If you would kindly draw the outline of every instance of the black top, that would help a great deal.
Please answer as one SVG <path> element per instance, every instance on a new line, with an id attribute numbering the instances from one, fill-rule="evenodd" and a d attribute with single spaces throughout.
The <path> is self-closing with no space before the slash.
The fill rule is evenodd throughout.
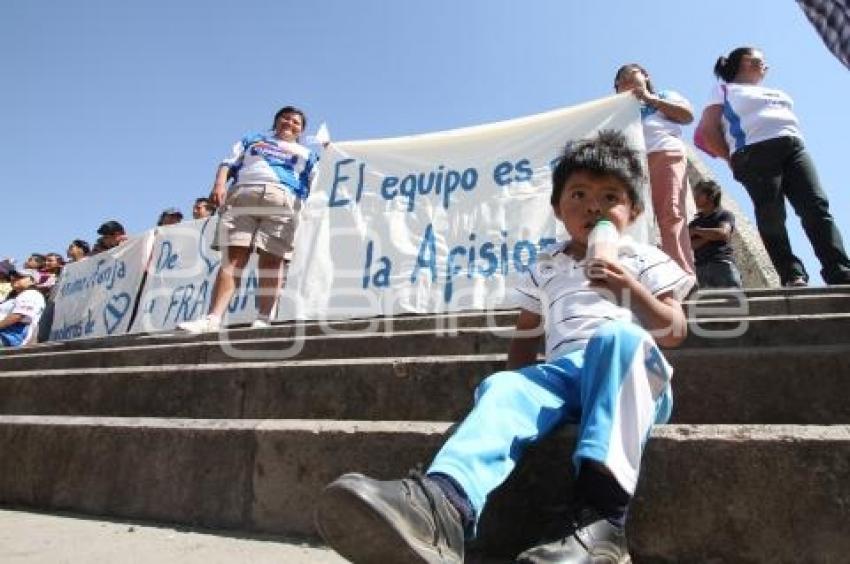
<path id="1" fill-rule="evenodd" d="M 702 247 L 694 251 L 695 259 L 695 264 L 700 264 L 724 260 L 732 261 L 732 247 L 728 242 L 720 241 L 711 241 Z M 730 212 L 721 208 L 717 208 L 709 214 L 705 215 L 698 213 L 694 220 L 690 222 L 689 226 L 701 228 L 719 228 L 723 223 L 727 223 L 734 231 L 735 223 L 734 215 Z"/>

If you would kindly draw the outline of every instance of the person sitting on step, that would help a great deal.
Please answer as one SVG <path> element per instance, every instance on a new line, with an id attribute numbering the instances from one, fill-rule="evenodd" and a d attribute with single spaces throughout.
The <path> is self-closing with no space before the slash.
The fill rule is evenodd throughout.
<path id="1" fill-rule="evenodd" d="M 490 493 L 507 479 L 528 445 L 544 437 L 561 423 L 578 423 L 578 440 L 572 460 L 577 476 L 570 525 L 519 555 L 518 562 L 630 562 L 624 528 L 627 510 L 636 487 L 644 444 L 654 424 L 666 422 L 672 409 L 671 368 L 657 346 L 676 346 L 684 339 L 687 322 L 680 303 L 695 281 L 660 249 L 622 238 L 614 258 L 588 257 L 588 235 L 600 219 L 608 220 L 621 233 L 644 209 L 639 189 L 646 182 L 640 156 L 620 132 L 602 131 L 594 138 L 568 144 L 553 171 L 551 203 L 555 217 L 564 225 L 571 239 L 548 248 L 525 274 L 515 293 L 520 310 L 509 352 L 507 370 L 490 375 L 477 388 L 474 407 L 437 454 L 425 475 L 414 471 L 405 480 L 379 481 L 357 473 L 345 474 L 324 488 L 314 515 L 319 532 L 331 547 L 353 562 L 463 562 L 464 538 L 473 537 Z M 545 333 L 546 361 L 536 365 L 539 346 Z"/>
<path id="2" fill-rule="evenodd" d="M 28 343 L 34 332 L 45 306 L 45 300 L 41 293 L 35 287 L 39 274 L 36 270 L 26 269 L 13 269 L 9 274 L 14 294 L 0 305 L 0 348 L 9 347 L 19 347 Z"/>

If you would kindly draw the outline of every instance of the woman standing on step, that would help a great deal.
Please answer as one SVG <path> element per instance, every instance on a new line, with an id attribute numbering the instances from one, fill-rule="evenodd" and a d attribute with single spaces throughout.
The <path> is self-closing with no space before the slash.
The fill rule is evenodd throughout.
<path id="1" fill-rule="evenodd" d="M 768 67 L 763 53 L 754 47 L 740 47 L 715 62 L 714 73 L 722 81 L 714 88 L 697 130 L 695 141 L 698 146 L 713 156 L 728 160 L 735 179 L 744 185 L 753 202 L 758 229 L 771 260 L 785 286 L 807 286 L 808 275 L 801 261 L 792 251 L 786 227 L 785 197 L 800 218 L 805 232 L 822 266 L 821 274 L 826 284 L 850 284 L 850 264 L 839 232 L 830 213 L 827 197 L 820 185 L 813 162 L 806 151 L 796 115 L 792 111 L 793 100 L 783 91 L 762 86 Z"/>
<path id="2" fill-rule="evenodd" d="M 669 256 L 688 274 L 695 276 L 694 258 L 689 236 L 686 207 L 688 184 L 686 173 L 687 159 L 685 146 L 681 138 L 681 126 L 694 120 L 690 103 L 679 94 L 671 90 L 656 91 L 646 70 L 638 64 L 627 64 L 619 68 L 615 76 L 615 89 L 618 93 L 630 91 L 641 103 L 641 117 L 646 147 L 651 189 L 651 198 L 661 237 L 661 249 Z"/>
<path id="3" fill-rule="evenodd" d="M 222 249 L 222 259 L 213 290 L 209 314 L 204 318 L 179 324 L 178 329 L 192 333 L 217 331 L 231 298 L 240 286 L 241 276 L 253 248 L 258 251 L 259 289 L 256 302 L 260 317 L 251 326 L 258 327 L 268 326 L 268 321 L 283 280 L 284 256 L 291 251 L 301 203 L 308 195 L 313 171 L 318 158 L 317 154 L 299 143 L 299 137 L 306 126 L 305 112 L 288 105 L 275 114 L 271 133 L 258 133 L 247 136 L 234 145 L 232 155 L 222 161 L 218 169 L 210 198 L 213 204 L 220 207 L 220 219 L 213 244 L 213 249 Z M 225 185 L 229 178 L 234 178 L 229 191 Z"/>

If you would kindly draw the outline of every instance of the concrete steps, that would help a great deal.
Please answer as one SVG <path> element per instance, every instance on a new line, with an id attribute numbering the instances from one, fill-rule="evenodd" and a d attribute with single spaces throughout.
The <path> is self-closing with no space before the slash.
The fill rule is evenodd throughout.
<path id="1" fill-rule="evenodd" d="M 278 325 L 268 330 L 234 329 L 221 336 L 148 335 L 44 345 L 0 355 L 0 504 L 226 529 L 314 537 L 311 507 L 322 486 L 340 474 L 354 470 L 389 479 L 429 460 L 454 422 L 465 414 L 479 379 L 502 368 L 514 311 L 502 311 L 488 317 L 474 313 Z M 846 401 L 850 367 L 850 287 L 747 291 L 744 297 L 726 292 L 703 292 L 688 307 L 692 332 L 682 348 L 665 353 L 676 369 L 674 424 L 657 428 L 650 443 L 629 530 L 635 562 L 846 562 L 850 541 L 850 402 Z M 563 462 L 572 445 L 573 429 L 568 426 L 534 448 L 512 478 L 493 496 L 470 562 L 485 556 L 503 561 L 533 539 L 546 513 L 538 510 L 565 502 L 571 485 Z M 302 346 L 295 357 L 280 358 L 280 352 L 300 342 Z"/>
<path id="2" fill-rule="evenodd" d="M 254 329 L 237 326 L 224 330 L 225 339 L 236 341 L 259 339 L 282 339 L 294 337 L 375 333 L 382 334 L 409 331 L 429 331 L 446 334 L 457 328 L 512 327 L 517 313 L 512 310 L 496 310 L 488 313 L 468 312 L 449 314 L 401 315 L 392 317 L 316 322 L 280 323 L 266 329 Z M 763 289 L 751 289 L 740 293 L 723 290 L 703 290 L 685 304 L 691 319 L 814 315 L 828 313 L 850 313 L 850 286 L 834 286 L 826 288 Z M 156 333 L 147 335 L 130 335 L 39 344 L 25 349 L 0 350 L 0 359 L 13 356 L 29 356 L 40 353 L 162 345 L 170 346 L 187 343 L 218 342 L 223 338 L 218 334 L 188 335 L 177 333 Z"/>
<path id="3" fill-rule="evenodd" d="M 460 420 L 469 408 L 474 389 L 484 377 L 504 368 L 505 354 L 391 358 L 321 359 L 308 361 L 236 363 L 136 367 L 59 369 L 10 372 L 0 376 L 0 413 L 137 417 L 334 419 L 447 421 Z M 850 423 L 850 401 L 833 391 L 850 388 L 850 345 L 812 345 L 768 348 L 684 349 L 667 351 L 674 368 L 674 423 L 772 424 L 823 424 Z"/>
<path id="4" fill-rule="evenodd" d="M 313 535 L 311 516 L 314 502 L 323 485 L 339 474 L 355 469 L 380 477 L 397 477 L 416 465 L 427 462 L 449 428 L 449 423 L 403 422 L 355 422 L 288 420 L 210 420 L 0 416 L 0 440 L 5 455 L 0 460 L 0 486 L 4 503 L 78 511 L 90 514 L 173 522 L 190 525 L 289 534 Z M 630 526 L 631 546 L 637 562 L 840 562 L 831 556 L 850 552 L 850 538 L 844 526 L 850 501 L 850 426 L 775 426 L 669 425 L 658 428 L 648 444 L 646 461 Z M 561 457 L 572 448 L 573 429 L 565 428 L 536 447 L 511 479 L 495 494 L 482 522 L 478 549 L 505 555 L 532 541 L 544 516 L 534 506 L 554 507 L 566 501 L 569 489 Z M 830 547 L 828 552 L 800 553 L 800 547 Z"/>
<path id="5" fill-rule="evenodd" d="M 255 332 L 241 338 L 132 344 L 90 350 L 42 351 L 0 357 L 0 371 L 7 373 L 12 371 L 69 368 L 104 368 L 190 364 L 212 364 L 239 361 L 282 361 L 351 358 L 380 358 L 504 353 L 514 330 L 511 326 L 467 327 L 447 332 L 441 329 L 423 329 L 396 331 L 391 333 L 373 332 L 297 337 L 265 337 Z M 847 343 L 847 328 L 850 324 L 850 313 L 774 316 L 733 316 L 692 320 L 683 349 L 698 348 L 702 349 L 798 345 L 834 345 Z"/>

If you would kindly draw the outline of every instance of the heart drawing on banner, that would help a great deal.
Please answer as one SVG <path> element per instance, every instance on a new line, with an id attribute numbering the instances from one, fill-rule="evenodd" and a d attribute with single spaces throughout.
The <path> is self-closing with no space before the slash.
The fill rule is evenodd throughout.
<path id="1" fill-rule="evenodd" d="M 131 297 L 125 292 L 113 296 L 106 305 L 103 312 L 103 319 L 107 334 L 112 334 L 118 327 L 128 312 L 131 304 Z"/>

